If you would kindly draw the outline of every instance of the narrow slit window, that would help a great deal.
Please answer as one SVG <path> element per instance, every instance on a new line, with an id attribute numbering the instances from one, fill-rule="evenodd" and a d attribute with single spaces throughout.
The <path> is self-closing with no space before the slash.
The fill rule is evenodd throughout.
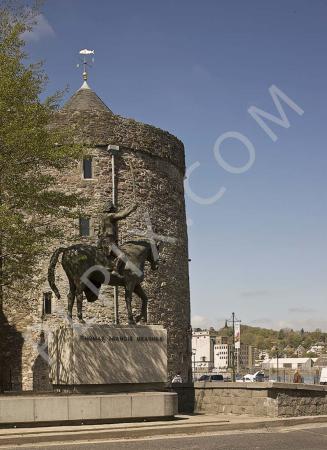
<path id="1" fill-rule="evenodd" d="M 90 157 L 86 157 L 84 158 L 83 159 L 83 178 L 86 179 L 92 179 L 93 177 L 93 169 L 92 158 Z"/>
<path id="2" fill-rule="evenodd" d="M 90 236 L 90 219 L 85 217 L 80 217 L 79 220 L 79 230 L 80 236 Z"/>
<path id="3" fill-rule="evenodd" d="M 44 292 L 43 295 L 43 315 L 51 314 L 52 312 L 52 293 L 50 292 Z"/>

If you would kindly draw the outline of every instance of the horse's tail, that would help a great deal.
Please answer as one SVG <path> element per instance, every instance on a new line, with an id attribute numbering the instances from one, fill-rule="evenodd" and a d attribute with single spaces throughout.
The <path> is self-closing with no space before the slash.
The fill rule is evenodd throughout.
<path id="1" fill-rule="evenodd" d="M 50 286 L 52 290 L 55 294 L 58 299 L 60 299 L 60 294 L 58 289 L 55 283 L 55 268 L 58 261 L 60 254 L 66 249 L 63 247 L 59 247 L 59 248 L 55 250 L 51 257 L 49 266 L 48 271 L 48 281 Z"/>

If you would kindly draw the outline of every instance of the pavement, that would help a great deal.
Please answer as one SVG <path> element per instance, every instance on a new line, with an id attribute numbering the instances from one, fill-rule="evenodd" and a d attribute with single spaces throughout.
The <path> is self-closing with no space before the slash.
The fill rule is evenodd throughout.
<path id="1" fill-rule="evenodd" d="M 243 435 L 253 434 L 251 439 L 258 440 L 255 436 L 263 434 L 268 437 L 272 434 L 281 435 L 281 430 L 297 428 L 297 432 L 289 431 L 297 436 L 298 430 L 305 434 L 299 445 L 306 441 L 308 436 L 313 439 L 313 434 L 302 429 L 309 428 L 322 430 L 320 434 L 314 433 L 323 443 L 323 447 L 303 446 L 270 447 L 273 449 L 311 449 L 327 449 L 327 416 L 318 416 L 287 418 L 264 418 L 245 416 L 211 415 L 180 415 L 169 421 L 161 421 L 92 425 L 76 425 L 49 427 L 17 428 L 0 429 L 0 448 L 14 449 L 19 448 L 31 449 L 35 448 L 50 449 L 94 449 L 135 449 L 144 448 L 177 449 L 181 448 L 194 449 L 216 449 L 225 448 L 229 450 L 238 448 L 242 449 L 271 448 L 258 446 L 252 443 L 249 447 L 244 446 L 247 441 L 240 441 L 243 446 L 239 447 L 237 442 L 239 438 L 235 437 L 235 442 L 226 447 L 219 447 L 217 443 L 228 440 L 227 434 Z M 204 440 L 199 444 L 186 445 L 185 442 L 195 442 L 200 439 Z M 150 441 L 157 442 L 151 447 L 142 444 Z M 221 441 L 214 436 L 223 436 Z M 133 441 L 138 442 L 133 448 Z M 172 440 L 176 439 L 176 447 Z"/>
<path id="2" fill-rule="evenodd" d="M 255 432 L 233 432 L 236 434 L 214 434 L 190 436 L 151 438 L 123 441 L 113 441 L 72 443 L 68 444 L 63 442 L 59 445 L 49 446 L 42 446 L 42 450 L 141 450 L 247 450 L 326 450 L 327 446 L 327 427 L 310 425 L 315 428 L 293 429 L 280 429 L 278 428 L 271 432 L 267 431 Z M 30 450 L 41 448 L 36 446 L 22 447 L 9 447 L 13 450 L 23 449 Z"/>

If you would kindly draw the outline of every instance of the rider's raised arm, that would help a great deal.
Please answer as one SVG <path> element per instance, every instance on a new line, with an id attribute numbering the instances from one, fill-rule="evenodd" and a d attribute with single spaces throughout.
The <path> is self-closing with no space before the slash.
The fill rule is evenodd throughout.
<path id="1" fill-rule="evenodd" d="M 131 205 L 131 206 L 124 209 L 119 212 L 113 214 L 113 219 L 117 221 L 125 218 L 129 216 L 132 212 L 136 210 L 138 205 L 136 204 Z"/>

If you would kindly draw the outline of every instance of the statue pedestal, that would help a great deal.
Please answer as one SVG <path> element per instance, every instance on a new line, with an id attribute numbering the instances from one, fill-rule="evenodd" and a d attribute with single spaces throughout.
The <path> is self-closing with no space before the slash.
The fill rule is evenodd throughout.
<path id="1" fill-rule="evenodd" d="M 48 337 L 48 346 L 51 382 L 55 387 L 82 392 L 108 392 L 144 390 L 163 387 L 167 381 L 167 333 L 162 326 L 101 325 L 83 326 L 77 327 L 64 326 L 59 328 Z"/>

